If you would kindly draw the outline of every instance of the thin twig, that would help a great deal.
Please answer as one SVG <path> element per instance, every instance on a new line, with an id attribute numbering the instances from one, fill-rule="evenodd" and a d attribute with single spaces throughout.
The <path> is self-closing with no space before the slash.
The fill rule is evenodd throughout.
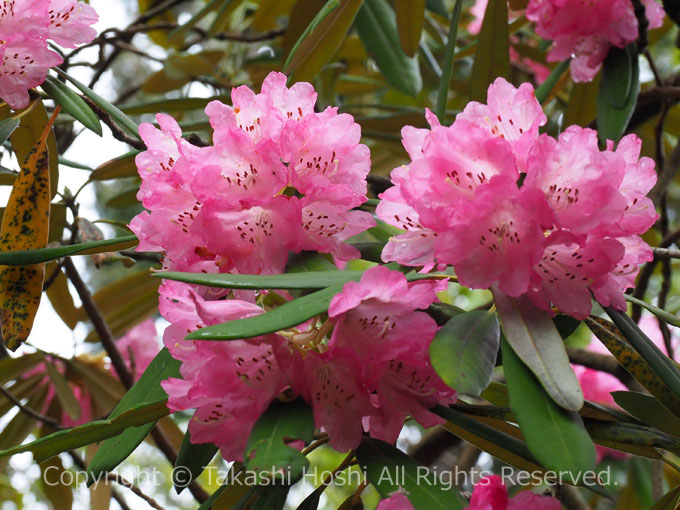
<path id="1" fill-rule="evenodd" d="M 654 254 L 655 258 L 664 259 L 680 259 L 680 250 L 676 249 L 661 248 L 653 247 L 652 250 Z"/>
<path id="2" fill-rule="evenodd" d="M 75 452 L 73 450 L 69 450 L 68 453 L 71 458 L 76 466 L 82 471 L 87 471 L 87 467 L 84 460 Z M 127 504 L 123 496 L 119 492 L 112 488 L 111 493 L 112 497 L 118 504 L 122 510 L 131 510 Z"/>
<path id="3" fill-rule="evenodd" d="M 118 126 L 108 113 L 106 112 L 95 103 L 87 97 L 83 97 L 86 103 L 91 107 L 94 112 L 109 128 L 116 139 L 125 143 L 126 143 L 136 149 L 141 150 L 146 150 L 146 145 L 142 141 L 127 134 Z"/>
<path id="4" fill-rule="evenodd" d="M 150 506 L 156 510 L 165 510 L 154 499 L 149 496 L 145 494 L 136 486 L 131 482 L 116 473 L 108 473 L 106 479 L 106 480 L 115 482 L 127 488 L 140 498 L 144 500 Z"/>
<path id="5" fill-rule="evenodd" d="M 0 385 L 0 392 L 19 409 L 19 411 L 43 423 L 44 423 L 57 430 L 62 430 L 65 428 L 60 425 L 58 421 L 53 418 L 42 414 L 26 406 L 2 385 Z"/>

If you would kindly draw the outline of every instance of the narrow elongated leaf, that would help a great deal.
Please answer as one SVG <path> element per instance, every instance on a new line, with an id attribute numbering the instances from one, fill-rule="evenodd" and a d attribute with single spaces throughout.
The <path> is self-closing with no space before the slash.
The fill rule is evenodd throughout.
<path id="1" fill-rule="evenodd" d="M 552 399 L 560 406 L 567 410 L 577 411 L 583 406 L 583 392 L 570 364 L 563 341 L 548 313 L 535 308 L 526 297 L 511 298 L 494 289 L 493 293 L 504 334 L 513 350 L 538 379 Z"/>
<path id="2" fill-rule="evenodd" d="M 230 97 L 223 95 L 209 97 L 195 97 L 169 98 L 155 99 L 141 102 L 122 105 L 120 108 L 124 113 L 131 115 L 135 115 L 147 113 L 155 113 L 159 111 L 176 112 L 191 111 L 204 108 L 210 101 L 217 100 L 224 102 L 228 102 Z"/>
<path id="3" fill-rule="evenodd" d="M 163 401 L 168 397 L 160 385 L 160 382 L 170 377 L 179 377 L 179 362 L 172 357 L 167 349 L 163 348 L 149 365 L 141 377 L 125 395 L 109 416 L 109 420 L 113 420 L 142 405 Z M 102 474 L 111 471 L 130 455 L 148 434 L 155 424 L 155 420 L 150 420 L 140 424 L 140 426 L 127 428 L 119 435 L 106 440 L 100 446 L 90 464 L 88 470 L 92 481 Z"/>
<path id="4" fill-rule="evenodd" d="M 412 57 L 416 54 L 420 41 L 424 18 L 426 4 L 426 0 L 395 0 L 394 4 L 396 16 L 399 38 L 402 49 L 407 56 Z"/>
<path id="5" fill-rule="evenodd" d="M 569 101 L 564 116 L 563 126 L 569 126 L 575 124 L 586 128 L 596 117 L 597 113 L 597 92 L 599 88 L 600 80 L 600 74 L 590 82 L 573 84 Z"/>
<path id="6" fill-rule="evenodd" d="M 90 176 L 88 180 L 95 181 L 101 181 L 127 177 L 137 176 L 138 174 L 137 168 L 135 162 L 135 157 L 140 151 L 134 150 L 115 158 L 104 163 L 95 169 Z"/>
<path id="7" fill-rule="evenodd" d="M 458 315 L 449 320 L 437 333 L 430 346 L 430 355 L 433 367 L 437 373 L 448 386 L 456 389 L 459 393 L 479 396 L 490 382 L 495 363 L 500 341 L 500 328 L 497 315 L 481 310 L 477 310 Z"/>
<path id="8" fill-rule="evenodd" d="M 650 508 L 650 510 L 676 510 L 680 504 L 680 486 L 676 486 L 676 487 L 669 491 Z"/>
<path id="9" fill-rule="evenodd" d="M 134 246 L 138 244 L 137 236 L 131 235 L 105 240 L 48 248 L 15 250 L 10 252 L 0 252 L 0 265 L 13 266 L 20 266 L 48 261 L 58 259 L 65 256 L 80 255 L 89 255 L 106 252 L 126 249 Z"/>
<path id="10" fill-rule="evenodd" d="M 41 87 L 55 102 L 61 106 L 63 110 L 96 134 L 102 137 L 102 128 L 98 117 L 81 97 L 72 90 L 64 83 L 48 75 Z"/>
<path id="11" fill-rule="evenodd" d="M 211 443 L 207 443 L 195 444 L 191 443 L 191 436 L 189 430 L 187 430 L 178 453 L 177 459 L 175 463 L 175 470 L 173 470 L 173 483 L 176 491 L 179 495 L 188 485 L 188 482 L 196 479 L 210 463 L 218 452 L 218 447 Z M 174 476 L 181 473 L 182 479 Z"/>
<path id="12" fill-rule="evenodd" d="M 50 133 L 53 120 L 48 122 L 41 137 L 23 162 L 21 173 L 15 182 L 2 218 L 2 227 L 0 231 L 0 251 L 5 252 L 46 247 L 48 241 L 50 212 L 50 174 L 47 139 Z M 10 350 L 15 350 L 28 338 L 40 302 L 45 271 L 45 263 L 40 263 L 18 267 L 0 267 L 0 309 L 2 316 L 2 338 Z"/>
<path id="13" fill-rule="evenodd" d="M 489 0 L 479 36 L 479 43 L 470 80 L 471 100 L 485 102 L 488 86 L 498 77 L 510 78 L 509 36 L 508 23 L 508 12 L 506 0 Z"/>
<path id="14" fill-rule="evenodd" d="M 319 271 L 273 275 L 210 274 L 198 273 L 164 272 L 155 272 L 152 276 L 161 278 L 214 287 L 245 289 L 320 289 L 339 284 L 343 284 L 350 281 L 358 281 L 364 271 L 343 271 L 333 270 L 331 271 Z"/>
<path id="15" fill-rule="evenodd" d="M 567 411 L 555 404 L 536 378 L 515 353 L 507 341 L 502 340 L 503 366 L 508 385 L 510 404 L 519 424 L 529 450 L 538 461 L 548 469 L 560 472 L 568 472 L 575 476 L 581 473 L 594 469 L 596 461 L 595 447 L 583 424 L 581 417 L 575 412 Z"/>
<path id="16" fill-rule="evenodd" d="M 536 89 L 535 94 L 537 100 L 542 103 L 551 97 L 551 92 L 557 83 L 569 67 L 569 58 L 559 63 L 551 72 L 544 82 Z"/>
<path id="17" fill-rule="evenodd" d="M 446 106 L 448 98 L 448 94 L 453 74 L 453 65 L 459 20 L 462 6 L 462 0 L 456 0 L 456 2 L 450 24 L 445 50 L 444 61 L 442 65 L 442 75 L 438 90 L 436 109 L 436 113 L 438 118 L 443 125 L 449 124 L 446 121 Z"/>
<path id="18" fill-rule="evenodd" d="M 680 417 L 680 400 L 669 389 L 658 375 L 642 357 L 626 342 L 621 337 L 621 332 L 611 323 L 603 319 L 592 317 L 585 320 L 586 324 L 597 337 L 617 359 L 630 374 L 664 405 Z"/>
<path id="19" fill-rule="evenodd" d="M 642 393 L 630 391 L 616 391 L 611 393 L 614 400 L 619 406 L 643 422 L 648 424 L 666 433 L 680 437 L 680 418 L 677 417 L 660 402 L 651 396 Z"/>
<path id="20" fill-rule="evenodd" d="M 62 407 L 67 413 L 71 419 L 76 420 L 80 418 L 80 405 L 75 397 L 71 388 L 63 375 L 60 374 L 52 362 L 46 361 L 45 366 L 50 380 L 60 403 Z"/>
<path id="21" fill-rule="evenodd" d="M 119 109 L 84 84 L 69 75 L 58 68 L 54 68 L 56 72 L 65 78 L 69 81 L 94 103 L 107 113 L 127 132 L 134 137 L 141 139 L 138 132 L 138 125 Z"/>
<path id="22" fill-rule="evenodd" d="M 284 71 L 296 81 L 311 81 L 328 62 L 337 51 L 355 19 L 363 0 L 346 0 L 340 1 L 328 0 L 299 38 L 291 50 L 284 66 Z"/>
<path id="23" fill-rule="evenodd" d="M 32 153 L 43 133 L 48 123 L 49 119 L 46 109 L 42 101 L 38 100 L 26 109 L 17 113 L 22 115 L 19 126 L 14 130 L 10 137 L 11 144 L 16 156 L 17 161 L 21 163 L 26 161 L 30 153 Z M 50 178 L 50 198 L 54 198 L 58 189 L 59 174 L 58 149 L 54 133 L 50 128 L 46 141 L 48 152 L 48 158 Z"/>
<path id="24" fill-rule="evenodd" d="M 15 445 L 20 445 L 34 430 L 37 421 L 32 417 L 22 412 L 18 412 L 5 426 L 0 433 L 0 457 L 3 457 L 3 448 L 11 448 Z M 36 393 L 31 396 L 25 406 L 32 409 L 42 409 L 45 403 L 48 391 L 48 387 L 43 384 Z"/>
<path id="25" fill-rule="evenodd" d="M 31 353 L 15 358 L 7 358 L 0 360 L 0 384 L 4 384 L 6 382 L 21 376 L 26 372 L 30 370 L 44 358 L 38 353 Z"/>
<path id="26" fill-rule="evenodd" d="M 46 291 L 46 294 L 54 310 L 68 327 L 73 331 L 79 320 L 78 308 L 76 308 L 68 286 L 68 280 L 64 273 L 58 268 L 56 262 L 47 263 L 46 270 L 46 278 L 49 279 L 54 271 L 59 271 L 57 276 Z"/>
<path id="27" fill-rule="evenodd" d="M 20 124 L 20 120 L 11 116 L 10 118 L 4 119 L 0 121 L 0 144 L 3 144 Z"/>
<path id="28" fill-rule="evenodd" d="M 605 310 L 612 319 L 614 323 L 625 336 L 632 346 L 649 365 L 674 395 L 680 399 L 680 370 L 673 360 L 664 354 L 642 331 L 639 327 L 626 313 L 606 306 Z"/>
<path id="29" fill-rule="evenodd" d="M 66 510 L 71 510 L 73 503 L 73 490 L 65 481 L 69 480 L 68 476 L 65 476 L 66 471 L 60 458 L 54 457 L 40 463 L 41 477 L 41 489 L 53 507 Z"/>
<path id="30" fill-rule="evenodd" d="M 397 30 L 396 15 L 386 0 L 365 0 L 356 19 L 356 28 L 367 52 L 375 61 L 378 67 L 388 83 L 398 90 L 411 96 L 416 96 L 422 88 L 422 78 L 420 72 L 418 59 L 414 57 L 408 57 L 402 50 Z"/>
<path id="31" fill-rule="evenodd" d="M 15 446 L 4 450 L 0 450 L 0 457 L 9 456 L 25 452 L 32 452 L 36 462 L 42 462 L 62 452 L 81 447 L 119 434 L 128 428 L 155 421 L 169 413 L 166 405 L 167 401 L 163 400 L 155 403 L 141 405 L 127 411 L 112 419 L 94 421 L 87 424 L 69 429 L 59 431 L 27 444 Z"/>
<path id="32" fill-rule="evenodd" d="M 244 456 L 246 470 L 255 473 L 259 480 L 266 483 L 278 480 L 295 482 L 301 477 L 304 471 L 309 465 L 308 459 L 296 449 L 286 444 L 288 439 L 300 439 L 307 443 L 313 439 L 314 431 L 314 418 L 311 408 L 301 400 L 290 403 L 285 403 L 275 400 L 256 422 L 249 436 Z"/>
<path id="33" fill-rule="evenodd" d="M 644 308 L 660 319 L 671 325 L 676 327 L 680 327 L 680 319 L 675 315 L 667 311 L 650 304 L 642 300 L 636 298 L 627 294 L 624 294 L 625 299 L 630 302 L 638 305 Z"/>
<path id="34" fill-rule="evenodd" d="M 305 30 L 310 24 L 318 12 L 322 9 L 325 4 L 325 0 L 297 0 L 290 12 L 287 26 L 281 41 L 281 47 L 283 51 L 284 61 L 287 61 L 287 57 L 292 49 L 298 41 Z"/>
<path id="35" fill-rule="evenodd" d="M 593 440 L 605 446 L 615 445 L 613 448 L 623 451 L 629 451 L 636 454 L 639 447 L 648 448 L 662 448 L 676 453 L 680 452 L 680 439 L 654 429 L 636 424 L 586 419 L 585 426 Z M 632 451 L 628 449 L 631 445 L 634 449 Z"/>
<path id="36" fill-rule="evenodd" d="M 635 42 L 623 48 L 611 47 L 603 65 L 602 78 L 597 104 L 597 122 L 598 132 L 601 142 L 608 140 L 618 141 L 625 131 L 635 108 L 640 87 L 638 58 Z"/>
<path id="37" fill-rule="evenodd" d="M 356 452 L 356 457 L 368 480 L 378 491 L 384 499 L 393 493 L 401 490 L 405 491 L 415 510 L 459 510 L 468 504 L 455 487 L 442 485 L 433 474 L 429 473 L 427 468 L 418 465 L 415 461 L 392 445 L 378 440 L 365 438 Z"/>

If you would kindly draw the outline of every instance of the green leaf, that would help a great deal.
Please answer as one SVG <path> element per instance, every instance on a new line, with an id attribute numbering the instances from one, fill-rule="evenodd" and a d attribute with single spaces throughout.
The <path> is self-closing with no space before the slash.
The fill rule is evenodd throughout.
<path id="1" fill-rule="evenodd" d="M 680 418 L 677 417 L 660 402 L 652 396 L 638 392 L 628 391 L 615 391 L 610 393 L 617 404 L 622 408 L 641 421 L 654 427 L 663 432 L 680 437 Z"/>
<path id="2" fill-rule="evenodd" d="M 603 421 L 592 419 L 585 419 L 585 426 L 592 439 L 600 445 L 635 454 L 646 456 L 643 452 L 645 448 L 652 451 L 651 458 L 656 458 L 659 454 L 652 449 L 659 448 L 665 449 L 677 454 L 680 450 L 680 440 L 677 438 L 663 432 L 637 424 L 608 421 Z"/>
<path id="3" fill-rule="evenodd" d="M 132 136 L 141 140 L 138 130 L 138 125 L 119 109 L 84 84 L 72 77 L 58 68 L 54 68 L 55 71 L 69 81 L 87 97 L 99 107 L 107 113 L 126 131 Z"/>
<path id="4" fill-rule="evenodd" d="M 631 118 L 636 105 L 640 88 L 638 55 L 635 43 L 631 43 L 624 48 L 611 47 L 603 65 L 602 76 L 597 104 L 597 125 L 599 137 L 602 143 L 608 140 L 618 141 L 625 131 Z"/>
<path id="5" fill-rule="evenodd" d="M 406 493 L 408 498 L 416 510 L 459 510 L 468 504 L 454 486 L 444 486 L 426 467 L 418 465 L 414 460 L 394 446 L 379 440 L 364 438 L 356 452 L 357 459 L 368 480 L 378 491 L 383 498 L 389 497 L 393 493 L 403 489 Z"/>
<path id="6" fill-rule="evenodd" d="M 79 255 L 89 255 L 111 251 L 123 250 L 134 246 L 139 243 L 135 235 L 131 235 L 105 240 L 48 248 L 44 248 L 29 250 L 20 250 L 0 253 L 0 265 L 15 266 L 28 265 L 58 259 L 66 256 Z"/>
<path id="7" fill-rule="evenodd" d="M 89 177 L 89 181 L 101 181 L 127 177 L 138 176 L 138 171 L 135 162 L 135 157 L 140 151 L 134 150 L 106 162 L 96 168 Z"/>
<path id="8" fill-rule="evenodd" d="M 407 56 L 412 57 L 416 54 L 419 46 L 424 19 L 426 4 L 426 0 L 395 0 L 394 4 L 399 38 L 402 49 Z"/>
<path id="9" fill-rule="evenodd" d="M 311 408 L 301 400 L 290 403 L 285 403 L 275 400 L 256 422 L 249 436 L 244 455 L 246 471 L 255 473 L 261 484 L 279 480 L 295 482 L 300 479 L 304 471 L 309 465 L 308 459 L 296 449 L 285 443 L 292 439 L 300 439 L 307 443 L 312 441 L 314 433 L 314 418 Z"/>
<path id="10" fill-rule="evenodd" d="M 179 368 L 180 362 L 172 358 L 167 348 L 163 348 L 151 362 L 140 378 L 124 396 L 109 416 L 109 420 L 115 419 L 132 409 L 147 404 L 166 401 L 167 396 L 159 383 L 171 377 L 179 377 Z M 101 444 L 89 465 L 88 470 L 92 481 L 96 481 L 100 475 L 111 471 L 130 455 L 149 433 L 155 424 L 154 420 L 150 420 L 137 427 L 128 427 L 118 436 L 109 438 Z"/>
<path id="11" fill-rule="evenodd" d="M 185 434 L 174 466 L 173 475 L 173 482 L 175 489 L 178 494 L 182 492 L 188 485 L 188 481 L 196 480 L 206 467 L 210 464 L 212 460 L 218 452 L 218 447 L 212 443 L 192 444 L 189 429 Z M 177 473 L 182 473 L 182 479 L 174 479 Z"/>
<path id="12" fill-rule="evenodd" d="M 538 379 L 552 399 L 565 410 L 578 411 L 583 405 L 583 394 L 579 383 L 571 367 L 563 341 L 548 313 L 538 309 L 525 297 L 511 298 L 496 290 L 492 291 L 505 337 L 513 350 Z"/>
<path id="13" fill-rule="evenodd" d="M 508 385 L 510 404 L 530 451 L 537 460 L 548 469 L 560 472 L 569 472 L 574 476 L 595 468 L 596 460 L 595 447 L 583 424 L 581 417 L 575 412 L 566 411 L 555 404 L 536 378 L 515 353 L 507 341 L 501 340 L 504 370 Z"/>
<path id="14" fill-rule="evenodd" d="M 114 419 L 98 420 L 81 426 L 59 431 L 27 444 L 20 445 L 0 451 L 0 457 L 8 456 L 29 451 L 32 452 L 36 462 L 41 462 L 62 452 L 77 448 L 118 435 L 129 427 L 134 427 L 155 421 L 168 414 L 166 399 L 152 404 L 146 404 L 135 407 L 123 413 Z"/>
<path id="15" fill-rule="evenodd" d="M 642 300 L 638 299 L 633 296 L 624 293 L 624 298 L 628 301 L 632 303 L 636 304 L 644 308 L 660 319 L 671 325 L 676 327 L 680 327 L 680 319 L 675 315 L 662 309 L 652 305 Z"/>
<path id="16" fill-rule="evenodd" d="M 184 97 L 171 99 L 171 98 L 154 99 L 141 102 L 122 105 L 120 108 L 124 113 L 131 115 L 135 115 L 147 113 L 155 113 L 160 111 L 173 112 L 178 112 L 191 111 L 204 108 L 210 102 L 214 100 L 225 102 L 230 100 L 229 96 L 223 95 L 208 97 Z"/>
<path id="17" fill-rule="evenodd" d="M 3 144 L 20 124 L 20 119 L 13 117 L 9 117 L 11 118 L 4 119 L 0 121 L 0 144 Z"/>
<path id="18" fill-rule="evenodd" d="M 669 389 L 676 397 L 680 398 L 680 370 L 673 360 L 667 356 L 651 341 L 631 318 L 624 312 L 606 306 L 604 309 L 632 346 L 649 365 Z"/>
<path id="19" fill-rule="evenodd" d="M 556 84 L 569 67 L 570 58 L 559 63 L 551 72 L 544 82 L 536 89 L 535 94 L 537 100 L 542 103 L 549 97 L 550 93 Z"/>
<path id="20" fill-rule="evenodd" d="M 32 353 L 14 358 L 7 358 L 0 360 L 0 384 L 4 384 L 6 382 L 14 379 L 22 375 L 33 368 L 37 364 L 43 360 L 42 354 L 37 353 Z"/>
<path id="21" fill-rule="evenodd" d="M 402 50 L 397 29 L 396 17 L 395 13 L 386 0 L 365 0 L 358 15 L 355 23 L 358 33 L 367 52 L 375 61 L 382 74 L 390 85 L 409 96 L 416 96 L 422 89 L 422 80 L 417 57 L 408 57 Z"/>
<path id="22" fill-rule="evenodd" d="M 334 271 L 318 271 L 272 275 L 208 274 L 203 273 L 159 272 L 153 273 L 152 276 L 160 278 L 213 287 L 244 289 L 322 289 L 334 285 L 343 284 L 350 281 L 359 281 L 364 271 Z"/>
<path id="23" fill-rule="evenodd" d="M 453 65 L 454 59 L 458 25 L 462 6 L 462 0 L 456 0 L 447 38 L 447 43 L 445 48 L 444 61 L 442 65 L 442 75 L 439 83 L 436 107 L 436 114 L 441 124 L 445 125 L 446 108 L 451 79 L 453 74 Z"/>
<path id="24" fill-rule="evenodd" d="M 53 363 L 46 360 L 44 364 L 49 378 L 55 391 L 57 397 L 62 407 L 67 413 L 71 419 L 76 420 L 80 418 L 80 405 L 74 395 L 72 390 L 67 381 L 57 370 Z"/>
<path id="25" fill-rule="evenodd" d="M 489 85 L 498 77 L 503 77 L 510 80 L 509 36 L 508 21 L 508 10 L 506 0 L 489 0 L 479 36 L 479 43 L 470 79 L 470 99 L 485 102 Z"/>
<path id="26" fill-rule="evenodd" d="M 680 503 L 680 485 L 674 488 L 668 492 L 653 505 L 649 510 L 677 510 L 678 506 Z"/>
<path id="27" fill-rule="evenodd" d="M 662 403 L 680 417 L 680 399 L 674 396 L 661 379 L 652 369 L 648 363 L 627 343 L 619 336 L 620 332 L 616 329 L 614 325 L 603 319 L 593 317 L 584 319 L 588 327 L 605 346 L 616 358 L 623 367 L 643 386 Z"/>
<path id="28" fill-rule="evenodd" d="M 597 113 L 597 91 L 599 90 L 600 78 L 599 73 L 591 82 L 583 83 L 573 83 L 570 96 L 564 115 L 563 126 L 569 126 L 575 124 L 586 128 L 596 117 Z"/>
<path id="29" fill-rule="evenodd" d="M 45 81 L 41 84 L 41 88 L 58 104 L 62 107 L 64 111 L 80 122 L 86 127 L 101 137 L 102 135 L 102 129 L 99 118 L 96 115 L 83 99 L 64 83 L 51 76 L 48 75 Z"/>
<path id="30" fill-rule="evenodd" d="M 455 316 L 446 323 L 437 333 L 430 346 L 430 355 L 433 367 L 437 373 L 448 386 L 456 389 L 459 393 L 477 396 L 489 385 L 494 368 L 500 341 L 500 328 L 497 315 L 483 310 L 477 310 Z"/>

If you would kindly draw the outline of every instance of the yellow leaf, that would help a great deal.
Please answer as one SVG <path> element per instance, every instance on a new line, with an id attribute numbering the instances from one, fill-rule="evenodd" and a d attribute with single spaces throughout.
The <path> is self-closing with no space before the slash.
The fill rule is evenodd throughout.
<path id="1" fill-rule="evenodd" d="M 48 116 L 44 104 L 39 99 L 26 108 L 17 112 L 17 116 L 22 115 L 20 124 L 10 137 L 10 139 L 13 149 L 20 164 L 25 161 L 28 155 L 32 150 L 38 141 L 48 121 Z M 51 129 L 47 139 L 47 146 L 49 153 L 50 185 L 50 198 L 55 197 L 58 187 L 58 179 L 59 175 L 58 162 L 58 153 L 55 136 Z"/>
<path id="2" fill-rule="evenodd" d="M 48 150 L 46 141 L 58 109 L 45 127 L 42 135 L 26 157 L 21 172 L 14 185 L 3 217 L 0 233 L 0 251 L 9 251 L 42 248 L 47 246 L 49 232 L 50 204 L 50 172 Z M 40 302 L 45 271 L 45 263 L 22 266 L 5 266 L 0 269 L 0 308 L 2 337 L 9 349 L 14 350 L 28 338 Z"/>
<path id="3" fill-rule="evenodd" d="M 78 322 L 78 310 L 75 306 L 74 302 L 69 290 L 67 279 L 63 272 L 57 268 L 56 262 L 50 262 L 47 266 L 46 275 L 48 279 L 56 269 L 59 271 L 53 282 L 46 291 L 47 296 L 51 303 L 55 311 L 66 325 L 73 331 Z"/>
<path id="4" fill-rule="evenodd" d="M 394 5 L 397 21 L 397 25 L 401 46 L 405 53 L 410 57 L 414 56 L 418 49 L 424 20 L 426 0 L 395 0 Z"/>
<path id="5" fill-rule="evenodd" d="M 601 74 L 598 74 L 595 79 L 590 82 L 584 83 L 575 83 L 572 88 L 570 99 L 565 112 L 564 119 L 564 127 L 575 124 L 586 127 L 594 120 L 597 114 L 597 95 L 600 85 L 600 78 Z"/>
<path id="6" fill-rule="evenodd" d="M 283 51 L 283 55 L 284 61 L 295 44 L 306 28 L 310 23 L 314 17 L 321 9 L 325 3 L 325 0 L 298 0 L 291 10 L 289 17 L 289 21 L 281 43 Z"/>
<path id="7" fill-rule="evenodd" d="M 274 29 L 278 18 L 288 13 L 293 6 L 295 0 L 260 0 L 260 4 L 255 14 L 251 25 L 253 30 L 261 32 Z"/>
<path id="8" fill-rule="evenodd" d="M 41 485 L 42 491 L 51 504 L 53 508 L 62 510 L 71 509 L 73 504 L 73 492 L 71 487 L 62 482 L 70 480 L 68 476 L 64 476 L 65 469 L 59 456 L 55 456 L 41 463 L 40 462 L 41 478 Z"/>
<path id="9" fill-rule="evenodd" d="M 470 78 L 471 90 L 470 99 L 481 101 L 486 100 L 488 86 L 499 76 L 510 80 L 508 12 L 506 0 L 490 0 L 487 6 L 479 37 L 479 42 Z M 463 55 L 459 53 L 458 58 Z"/>

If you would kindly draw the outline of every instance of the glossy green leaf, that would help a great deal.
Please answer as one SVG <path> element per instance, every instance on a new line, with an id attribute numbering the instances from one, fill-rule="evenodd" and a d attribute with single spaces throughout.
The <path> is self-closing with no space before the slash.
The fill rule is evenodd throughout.
<path id="1" fill-rule="evenodd" d="M 163 348 L 152 361 L 139 379 L 125 395 L 109 415 L 109 420 L 113 420 L 138 407 L 166 400 L 167 396 L 159 383 L 171 377 L 180 377 L 179 372 L 180 362 L 172 358 L 167 348 Z M 110 472 L 129 456 L 146 437 L 155 424 L 155 420 L 149 420 L 135 427 L 128 427 L 119 435 L 109 438 L 101 444 L 89 465 L 88 472 L 94 481 L 103 473 Z"/>
<path id="2" fill-rule="evenodd" d="M 407 56 L 412 57 L 416 54 L 419 45 L 424 19 L 426 4 L 426 0 L 395 0 L 394 4 L 399 38 L 402 49 Z"/>
<path id="3" fill-rule="evenodd" d="M 676 415 L 680 417 L 680 400 L 672 393 L 659 376 L 643 358 L 626 342 L 618 335 L 622 334 L 614 325 L 603 319 L 593 317 L 585 319 L 586 323 L 591 330 L 627 371 L 654 396 Z"/>
<path id="4" fill-rule="evenodd" d="M 581 417 L 573 411 L 567 411 L 560 407 L 553 401 L 533 374 L 515 353 L 507 341 L 502 340 L 503 367 L 508 385 L 510 404 L 519 424 L 529 450 L 538 461 L 548 469 L 560 472 L 568 472 L 575 476 L 586 471 L 593 470 L 596 462 L 595 447 L 583 424 Z"/>
<path id="5" fill-rule="evenodd" d="M 500 340 L 500 328 L 497 315 L 483 310 L 477 310 L 455 316 L 446 323 L 437 333 L 430 346 L 430 355 L 433 367 L 437 373 L 448 386 L 456 389 L 459 393 L 477 396 L 485 389 L 490 382 L 496 359 Z"/>
<path id="6" fill-rule="evenodd" d="M 364 0 L 355 23 L 357 30 L 367 52 L 375 61 L 379 69 L 389 84 L 398 90 L 411 96 L 416 96 L 421 90 L 423 85 L 419 67 L 419 63 L 417 57 L 408 57 L 402 50 L 397 29 L 396 16 L 394 11 L 386 0 Z"/>
<path id="7" fill-rule="evenodd" d="M 329 0 L 317 14 L 296 42 L 288 56 L 284 65 L 284 71 L 296 81 L 311 81 L 319 72 L 330 60 L 337 51 L 354 21 L 363 0 L 347 0 L 340 2 L 333 0 Z"/>
<path id="8" fill-rule="evenodd" d="M 173 470 L 173 482 L 175 489 L 178 494 L 182 492 L 188 485 L 187 481 L 195 480 L 212 461 L 218 451 L 218 447 L 211 443 L 207 443 L 195 444 L 191 443 L 191 436 L 188 429 L 184 436 L 175 464 L 175 470 Z M 183 479 L 174 478 L 181 473 Z"/>
<path id="9" fill-rule="evenodd" d="M 69 75 L 58 68 L 54 68 L 56 72 L 68 80 L 96 105 L 107 113 L 129 134 L 136 138 L 141 139 L 138 130 L 138 125 L 119 109 L 84 84 Z"/>
<path id="10" fill-rule="evenodd" d="M 649 365 L 674 395 L 680 399 L 680 370 L 677 365 L 656 346 L 653 341 L 649 339 L 634 321 L 624 312 L 608 307 L 604 307 L 607 313 L 632 346 Z"/>
<path id="11" fill-rule="evenodd" d="M 307 443 L 312 441 L 314 433 L 314 419 L 312 409 L 299 399 L 291 403 L 285 403 L 275 400 L 256 422 L 249 436 L 244 454 L 246 471 L 254 473 L 261 482 L 284 481 L 296 482 L 302 475 L 304 471 L 309 465 L 308 459 L 298 450 L 285 443 L 291 439 L 299 439 Z"/>
<path id="12" fill-rule="evenodd" d="M 41 84 L 41 88 L 66 112 L 96 134 L 102 137 L 102 129 L 100 120 L 84 100 L 64 83 L 51 76 L 48 75 L 45 81 Z"/>
<path id="13" fill-rule="evenodd" d="M 639 455 L 645 455 L 640 451 L 640 447 L 649 449 L 660 448 L 665 449 L 677 454 L 680 452 L 680 439 L 660 431 L 637 424 L 585 419 L 585 426 L 592 439 L 599 444 Z"/>
<path id="14" fill-rule="evenodd" d="M 415 510 L 459 510 L 468 505 L 455 487 L 443 485 L 432 473 L 392 445 L 375 439 L 364 438 L 356 452 L 357 459 L 368 480 L 378 491 L 384 499 L 393 493 L 402 490 L 406 493 Z"/>
<path id="15" fill-rule="evenodd" d="M 479 36 L 479 43 L 470 79 L 470 98 L 477 101 L 486 102 L 487 91 L 488 87 L 497 77 L 510 78 L 509 36 L 508 23 L 508 10 L 506 0 L 489 0 Z"/>
<path id="16" fill-rule="evenodd" d="M 623 48 L 611 47 L 603 65 L 602 75 L 597 104 L 597 126 L 600 139 L 603 144 L 607 140 L 617 141 L 625 132 L 637 103 L 637 99 L 640 88 L 638 55 L 635 42 Z"/>
<path id="17" fill-rule="evenodd" d="M 178 112 L 191 111 L 205 108 L 208 103 L 214 100 L 225 102 L 230 101 L 229 96 L 221 95 L 209 97 L 192 97 L 170 98 L 155 99 L 136 103 L 125 104 L 120 107 L 121 111 L 129 115 L 137 115 L 147 113 L 155 113 L 160 111 L 173 112 Z"/>
<path id="18" fill-rule="evenodd" d="M 636 304 L 647 310 L 658 318 L 675 327 L 680 327 L 680 319 L 675 315 L 667 311 L 650 304 L 642 300 L 638 299 L 633 296 L 624 293 L 624 298 L 628 301 L 632 303 Z"/>
<path id="19" fill-rule="evenodd" d="M 652 396 L 638 392 L 628 391 L 614 391 L 611 394 L 617 404 L 622 408 L 641 421 L 654 427 L 663 432 L 680 437 L 680 418 L 677 417 L 660 402 Z"/>
<path id="20" fill-rule="evenodd" d="M 152 276 L 160 278 L 213 287 L 244 289 L 322 289 L 334 285 L 343 284 L 350 281 L 359 281 L 364 271 L 343 271 L 333 270 L 331 271 L 317 271 L 271 275 L 208 274 L 203 273 L 159 272 L 153 273 Z"/>
<path id="21" fill-rule="evenodd" d="M 583 394 L 579 383 L 571 367 L 563 341 L 548 313 L 538 309 L 526 297 L 512 298 L 494 289 L 494 298 L 504 334 L 513 350 L 538 379 L 552 399 L 565 410 L 578 411 L 583 405 Z"/>
<path id="22" fill-rule="evenodd" d="M 0 121 L 0 144 L 3 144 L 20 124 L 20 120 L 14 117 L 10 117 Z"/>
<path id="23" fill-rule="evenodd" d="M 130 409 L 113 419 L 99 420 L 80 426 L 59 431 L 27 444 L 19 445 L 0 451 L 0 457 L 9 456 L 28 451 L 32 452 L 36 462 L 41 462 L 62 452 L 77 448 L 118 435 L 129 427 L 134 427 L 155 421 L 168 414 L 166 399 L 152 404 L 146 404 Z"/>
<path id="24" fill-rule="evenodd" d="M 67 256 L 78 255 L 89 255 L 106 252 L 126 249 L 134 246 L 139 243 L 135 235 L 129 235 L 105 240 L 48 248 L 44 248 L 29 250 L 22 250 L 0 253 L 0 265 L 16 266 L 39 263 L 57 259 Z"/>

